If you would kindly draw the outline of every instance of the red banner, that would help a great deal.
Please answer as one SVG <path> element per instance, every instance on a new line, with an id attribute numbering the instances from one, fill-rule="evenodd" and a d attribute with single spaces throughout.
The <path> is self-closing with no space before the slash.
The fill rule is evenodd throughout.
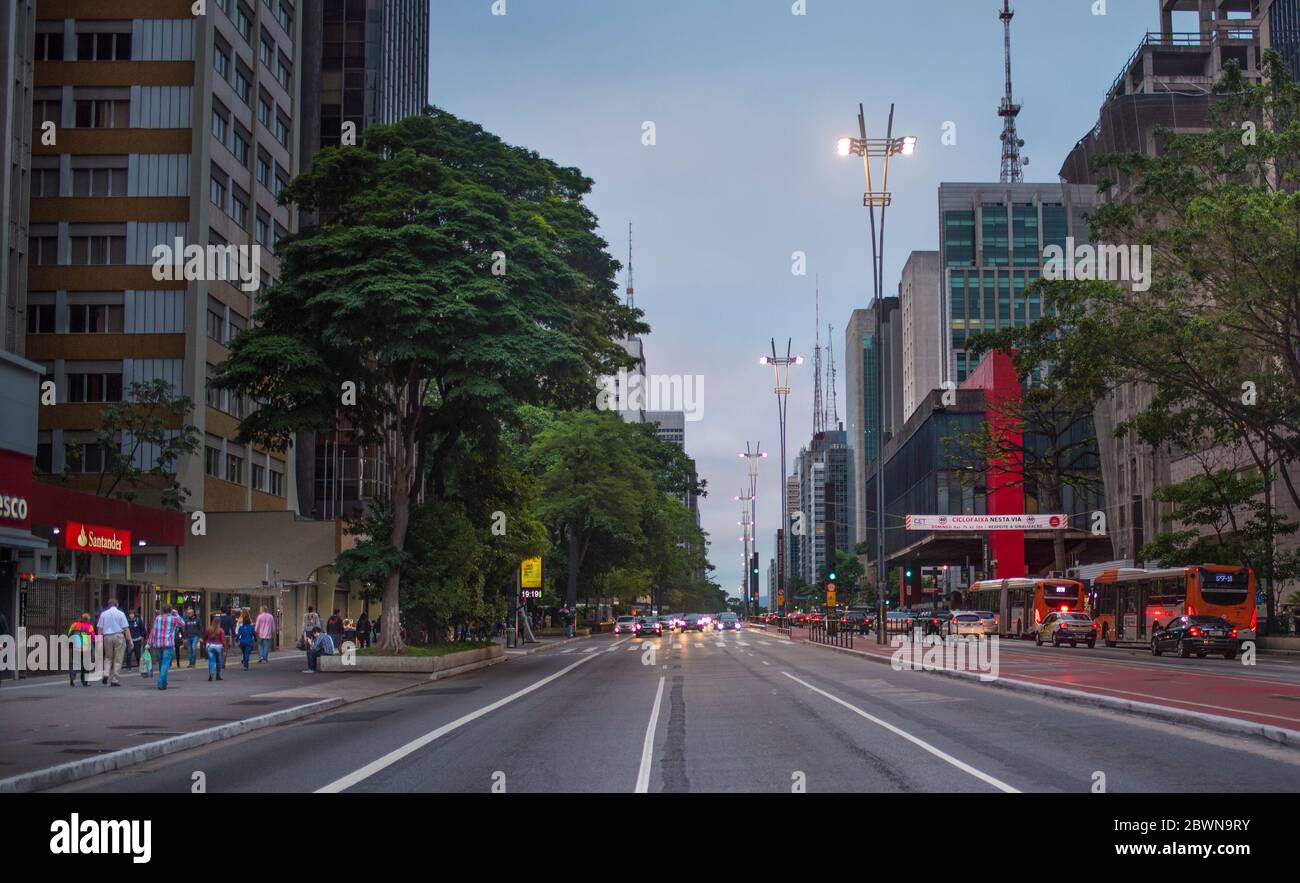
<path id="1" fill-rule="evenodd" d="M 131 535 L 129 531 L 71 521 L 67 521 L 63 537 L 63 546 L 69 549 L 97 554 L 125 556 L 131 554 Z"/>

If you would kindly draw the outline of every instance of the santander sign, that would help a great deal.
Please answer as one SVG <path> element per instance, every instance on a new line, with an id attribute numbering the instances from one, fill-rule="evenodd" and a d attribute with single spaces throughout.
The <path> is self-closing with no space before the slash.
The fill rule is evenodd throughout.
<path id="1" fill-rule="evenodd" d="M 126 556 L 130 554 L 131 544 L 131 535 L 129 531 L 72 521 L 68 521 L 63 536 L 63 547 L 74 550 L 92 553 Z"/>

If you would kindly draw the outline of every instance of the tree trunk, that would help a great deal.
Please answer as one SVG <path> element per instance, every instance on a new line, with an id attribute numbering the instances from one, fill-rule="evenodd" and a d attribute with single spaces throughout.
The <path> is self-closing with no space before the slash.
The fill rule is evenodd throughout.
<path id="1" fill-rule="evenodd" d="M 570 609 L 576 611 L 579 560 L 580 562 L 579 547 L 580 543 L 578 526 L 571 521 L 568 527 L 568 564 L 566 602 Z"/>
<path id="2" fill-rule="evenodd" d="M 1066 572 L 1065 529 L 1053 531 L 1054 570 L 1064 576 Z M 1049 505 L 1053 514 L 1062 512 L 1063 507 L 1061 490 L 1059 484 L 1053 483 L 1049 488 Z"/>
<path id="3" fill-rule="evenodd" d="M 392 514 L 393 520 L 390 544 L 397 551 L 403 551 L 409 525 L 411 504 L 409 473 L 410 468 L 406 452 L 399 441 L 395 451 L 394 478 L 392 493 Z M 407 647 L 401 637 L 400 604 L 400 565 L 394 565 L 388 571 L 382 601 L 382 631 L 378 648 L 383 652 L 400 653 Z"/>

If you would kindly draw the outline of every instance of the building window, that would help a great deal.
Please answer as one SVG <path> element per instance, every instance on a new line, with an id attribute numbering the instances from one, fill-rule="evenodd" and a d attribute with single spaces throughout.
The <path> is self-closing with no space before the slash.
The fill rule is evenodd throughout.
<path id="1" fill-rule="evenodd" d="M 73 197 L 121 197 L 127 195 L 127 177 L 128 171 L 125 165 L 125 157 L 121 157 L 123 166 L 119 168 L 74 168 L 72 172 L 73 176 Z"/>
<path id="2" fill-rule="evenodd" d="M 210 181 L 210 202 L 225 212 L 227 203 L 227 192 L 225 183 L 218 178 L 215 169 Z"/>
<path id="3" fill-rule="evenodd" d="M 242 483 L 243 479 L 243 472 L 244 458 L 234 453 L 227 453 L 226 458 L 226 468 L 227 466 L 226 480 L 238 484 Z"/>
<path id="4" fill-rule="evenodd" d="M 242 64 L 237 64 L 235 74 L 234 90 L 244 104 L 248 105 L 250 101 L 251 90 L 250 81 L 251 74 L 246 74 Z"/>
<path id="5" fill-rule="evenodd" d="M 124 306 L 116 304 L 71 304 L 69 308 L 69 333 L 123 333 Z"/>
<path id="6" fill-rule="evenodd" d="M 260 41 L 259 52 L 259 59 L 262 65 L 269 71 L 271 68 L 275 53 L 274 42 L 264 34 Z"/>
<path id="7" fill-rule="evenodd" d="M 74 235 L 70 237 L 72 265 L 118 265 L 125 264 L 126 239 L 124 235 L 99 234 L 89 235 Z"/>
<path id="8" fill-rule="evenodd" d="M 29 236 L 28 247 L 29 261 L 30 265 L 54 265 L 58 263 L 58 237 L 53 235 L 44 236 Z"/>
<path id="9" fill-rule="evenodd" d="M 256 168 L 256 179 L 258 183 L 268 187 L 270 186 L 270 162 L 260 152 L 257 157 Z"/>
<path id="10" fill-rule="evenodd" d="M 232 191 L 231 208 L 231 217 L 240 228 L 246 228 L 249 199 L 248 195 L 235 186 Z"/>
<path id="11" fill-rule="evenodd" d="M 282 467 L 279 472 L 273 467 L 269 473 L 269 477 L 270 481 L 268 490 L 270 494 L 279 497 L 285 496 L 285 477 Z"/>
<path id="12" fill-rule="evenodd" d="M 287 33 L 292 34 L 292 15 L 288 8 L 282 3 L 275 8 L 275 17 Z"/>
<path id="13" fill-rule="evenodd" d="M 288 147 L 289 125 L 286 119 L 282 116 L 276 115 L 274 127 L 274 138 L 283 146 Z"/>
<path id="14" fill-rule="evenodd" d="M 62 103 L 60 99 L 38 99 L 33 101 L 33 127 L 39 130 L 44 122 L 51 122 L 58 126 L 62 126 Z"/>
<path id="15" fill-rule="evenodd" d="M 219 77 L 223 80 L 229 81 L 230 77 L 230 58 L 228 50 L 220 45 L 214 46 L 214 69 Z"/>
<path id="16" fill-rule="evenodd" d="M 70 373 L 66 374 L 67 388 L 66 401 L 76 403 L 118 402 L 122 400 L 122 377 L 120 373 L 93 372 L 89 373 Z"/>
<path id="17" fill-rule="evenodd" d="M 68 471 L 75 473 L 89 473 L 93 474 L 102 472 L 105 467 L 105 461 L 104 452 L 100 445 L 93 443 L 83 443 L 73 442 L 65 445 L 65 461 Z"/>
<path id="18" fill-rule="evenodd" d="M 1010 265 L 1010 239 L 1008 226 L 1007 207 L 1002 204 L 987 204 L 982 208 L 982 242 L 983 246 L 982 259 L 984 266 L 995 267 Z"/>
<path id="19" fill-rule="evenodd" d="M 251 467 L 251 479 L 252 487 L 256 490 L 265 491 L 265 475 L 266 471 L 264 466 L 254 463 Z"/>
<path id="20" fill-rule="evenodd" d="M 288 182 L 288 173 L 281 168 L 277 164 L 275 170 L 275 180 L 273 192 L 278 199 Z"/>
<path id="21" fill-rule="evenodd" d="M 35 61 L 62 61 L 64 57 L 64 37 L 61 33 L 36 33 L 35 38 Z"/>
<path id="22" fill-rule="evenodd" d="M 944 240 L 946 265 L 950 267 L 973 267 L 975 255 L 974 213 L 970 211 L 946 211 L 944 215 Z"/>
<path id="23" fill-rule="evenodd" d="M 29 302 L 27 309 L 27 334 L 44 334 L 55 333 L 55 307 L 54 303 L 38 304 Z"/>
<path id="24" fill-rule="evenodd" d="M 255 228 L 255 241 L 264 246 L 268 246 L 270 234 L 269 230 L 270 226 L 267 218 L 259 213 L 256 219 Z"/>
<path id="25" fill-rule="evenodd" d="M 264 98 L 259 98 L 258 118 L 260 123 L 263 127 L 270 128 L 272 124 L 273 110 L 273 104 Z"/>
<path id="26" fill-rule="evenodd" d="M 131 50 L 132 36 L 130 32 L 118 33 L 81 33 L 77 35 L 78 43 L 78 61 L 123 61 L 131 59 Z"/>
<path id="27" fill-rule="evenodd" d="M 214 139 L 224 145 L 227 143 L 229 128 L 229 121 L 228 112 L 218 104 L 214 102 L 214 106 L 212 114 L 212 134 Z"/>
<path id="28" fill-rule="evenodd" d="M 249 136 L 242 132 L 240 128 L 236 126 L 233 137 L 232 148 L 232 153 L 242 168 L 247 168 L 249 155 Z"/>
<path id="29" fill-rule="evenodd" d="M 221 452 L 219 448 L 209 445 L 205 445 L 204 452 L 204 468 L 205 474 L 218 478 L 222 478 L 221 467 Z"/>
<path id="30" fill-rule="evenodd" d="M 126 128 L 129 124 L 129 100 L 105 99 L 84 99 L 75 101 L 75 126 L 79 128 Z"/>
<path id="31" fill-rule="evenodd" d="M 277 59 L 276 78 L 286 90 L 290 90 L 292 77 L 291 67 L 282 55 Z"/>
<path id="32" fill-rule="evenodd" d="M 205 401 L 207 405 L 217 410 L 221 410 L 221 404 L 222 390 L 212 384 L 210 379 L 215 370 L 215 366 L 211 364 L 207 364 L 207 372 L 205 375 Z"/>
<path id="33" fill-rule="evenodd" d="M 223 315 L 209 308 L 207 312 L 206 323 L 206 329 L 207 337 L 220 343 L 225 344 L 224 331 L 224 319 Z"/>
<path id="34" fill-rule="evenodd" d="M 60 197 L 61 178 L 60 169 L 56 168 L 32 168 L 31 191 L 32 197 Z"/>
<path id="35" fill-rule="evenodd" d="M 244 7 L 242 3 L 236 1 L 236 8 L 234 21 L 237 29 L 246 42 L 251 43 L 251 31 L 253 14 Z"/>

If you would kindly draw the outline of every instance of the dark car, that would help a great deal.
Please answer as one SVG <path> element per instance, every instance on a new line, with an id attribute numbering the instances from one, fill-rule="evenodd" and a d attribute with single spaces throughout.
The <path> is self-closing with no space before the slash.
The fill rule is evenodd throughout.
<path id="1" fill-rule="evenodd" d="M 703 614 L 695 613 L 688 613 L 682 619 L 681 629 L 684 631 L 693 630 L 702 631 L 707 628 L 707 619 Z"/>
<path id="2" fill-rule="evenodd" d="M 870 629 L 870 618 L 868 612 L 860 609 L 849 609 L 840 614 L 839 620 L 842 627 L 849 631 L 865 635 Z"/>
<path id="3" fill-rule="evenodd" d="M 741 626 L 738 617 L 733 613 L 724 613 L 716 616 L 713 620 L 713 625 L 716 631 L 727 631 L 725 630 L 739 631 Z"/>
<path id="4" fill-rule="evenodd" d="M 949 610 L 935 610 L 916 611 L 917 616 L 914 624 L 921 626 L 925 635 L 936 634 L 947 634 L 949 623 L 953 617 L 953 613 Z"/>
<path id="5" fill-rule="evenodd" d="M 1183 615 L 1173 619 L 1163 627 L 1153 626 L 1151 642 L 1151 651 L 1154 656 L 1159 656 L 1166 650 L 1172 651 L 1177 650 L 1181 657 L 1187 658 L 1194 654 L 1201 659 L 1211 653 L 1222 654 L 1225 659 L 1234 659 L 1239 651 L 1241 641 L 1238 636 L 1238 630 L 1224 617 L 1197 615 Z"/>
<path id="6" fill-rule="evenodd" d="M 663 622 L 661 618 L 653 616 L 646 616 L 641 619 L 639 628 L 637 634 L 643 636 L 649 635 L 662 636 L 664 628 Z"/>

